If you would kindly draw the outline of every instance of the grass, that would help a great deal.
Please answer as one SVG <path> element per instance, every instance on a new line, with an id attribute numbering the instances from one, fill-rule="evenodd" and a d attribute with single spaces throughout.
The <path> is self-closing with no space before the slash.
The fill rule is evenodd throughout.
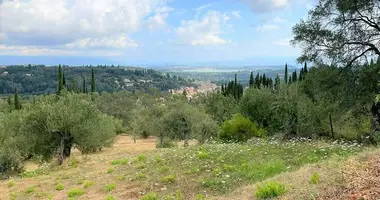
<path id="1" fill-rule="evenodd" d="M 159 200 L 159 198 L 157 194 L 153 193 L 148 193 L 148 194 L 142 197 L 141 200 Z"/>
<path id="2" fill-rule="evenodd" d="M 258 188 L 255 194 L 255 196 L 259 199 L 268 199 L 278 197 L 284 193 L 285 193 L 285 185 L 278 182 L 268 182 L 262 185 L 258 185 Z"/>
<path id="3" fill-rule="evenodd" d="M 319 183 L 319 179 L 320 177 L 318 173 L 316 171 L 310 178 L 310 183 L 313 184 L 318 184 Z"/>
<path id="4" fill-rule="evenodd" d="M 117 185 L 115 184 L 117 183 L 109 183 L 111 184 L 107 184 L 104 188 L 105 191 L 108 192 L 109 192 L 115 189 Z"/>
<path id="5" fill-rule="evenodd" d="M 71 188 L 73 189 L 69 189 L 68 193 L 68 197 L 75 197 L 83 195 L 85 193 L 83 189 L 79 188 Z"/>
<path id="6" fill-rule="evenodd" d="M 91 181 L 86 180 L 84 183 L 83 187 L 85 188 L 89 188 L 89 187 L 93 186 L 94 183 Z"/>
<path id="7" fill-rule="evenodd" d="M 36 190 L 35 186 L 31 186 L 27 188 L 25 192 L 29 194 L 32 193 L 34 193 Z"/>
<path id="8" fill-rule="evenodd" d="M 56 188 L 57 191 L 62 191 L 64 189 L 64 185 L 60 183 L 58 183 L 55 188 Z"/>
<path id="9" fill-rule="evenodd" d="M 128 163 L 128 159 L 124 158 L 120 158 L 122 159 L 113 160 L 111 161 L 111 165 L 127 165 Z"/>
<path id="10" fill-rule="evenodd" d="M 108 171 L 105 173 L 110 174 L 114 172 L 114 168 L 110 168 L 106 170 Z"/>
<path id="11" fill-rule="evenodd" d="M 113 195 L 109 194 L 108 194 L 105 199 L 106 200 L 116 200 L 116 199 Z"/>
<path id="12" fill-rule="evenodd" d="M 174 183 L 176 180 L 176 176 L 174 175 L 170 175 L 163 177 L 161 180 L 161 182 L 166 183 Z"/>

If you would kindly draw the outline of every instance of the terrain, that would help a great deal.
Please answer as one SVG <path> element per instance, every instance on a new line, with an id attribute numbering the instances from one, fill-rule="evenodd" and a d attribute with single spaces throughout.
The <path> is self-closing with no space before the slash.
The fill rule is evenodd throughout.
<path id="1" fill-rule="evenodd" d="M 341 142 L 329 143 L 321 141 L 295 140 L 284 142 L 273 140 L 255 139 L 243 144 L 221 144 L 213 143 L 200 146 L 196 141 L 190 141 L 190 147 L 186 148 L 182 147 L 182 142 L 178 142 L 177 147 L 169 149 L 155 149 L 156 138 L 140 139 L 135 142 L 131 137 L 126 135 L 119 135 L 112 147 L 104 149 L 100 152 L 82 156 L 78 151 L 74 151 L 70 159 L 62 166 L 56 166 L 54 162 L 40 166 L 32 162 L 27 163 L 26 170 L 23 174 L 0 182 L 0 199 L 145 199 L 256 199 L 255 194 L 258 185 L 273 180 L 278 181 L 286 186 L 286 192 L 281 195 L 279 199 L 348 199 L 348 194 L 357 196 L 366 195 L 366 186 L 354 179 L 359 173 L 367 173 L 371 167 L 376 167 L 378 151 L 364 147 L 356 143 L 349 143 Z M 310 177 L 317 173 L 319 177 L 316 184 L 310 183 Z M 364 188 L 356 187 L 350 181 L 354 181 Z M 377 174 L 372 174 L 364 179 L 369 179 Z"/>

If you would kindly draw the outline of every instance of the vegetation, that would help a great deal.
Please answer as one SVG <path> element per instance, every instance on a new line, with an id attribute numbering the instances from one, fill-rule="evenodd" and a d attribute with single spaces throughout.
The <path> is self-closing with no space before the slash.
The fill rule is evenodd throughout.
<path id="1" fill-rule="evenodd" d="M 68 197 L 75 197 L 83 195 L 85 193 L 83 189 L 77 188 L 71 188 L 73 189 L 69 189 L 68 193 Z"/>
<path id="2" fill-rule="evenodd" d="M 262 185 L 259 185 L 257 190 L 255 194 L 256 197 L 260 199 L 267 199 L 274 198 L 279 196 L 285 192 L 285 185 L 281 184 L 277 182 L 268 182 Z"/>

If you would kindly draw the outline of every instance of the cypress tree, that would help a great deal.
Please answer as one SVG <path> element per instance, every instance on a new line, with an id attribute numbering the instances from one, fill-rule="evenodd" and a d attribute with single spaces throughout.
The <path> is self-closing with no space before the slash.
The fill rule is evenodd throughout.
<path id="1" fill-rule="evenodd" d="M 278 74 L 275 79 L 274 89 L 275 88 L 277 91 L 279 88 L 280 82 L 280 78 Z"/>
<path id="2" fill-rule="evenodd" d="M 292 75 L 291 77 L 290 75 L 288 84 L 291 84 L 292 82 Z"/>
<path id="3" fill-rule="evenodd" d="M 16 110 L 20 110 L 22 107 L 20 102 L 19 101 L 19 97 L 17 88 L 15 88 L 14 91 L 14 105 Z"/>
<path id="4" fill-rule="evenodd" d="M 87 89 L 86 84 L 85 77 L 82 76 L 82 83 L 83 81 L 82 86 L 82 91 L 83 93 L 87 93 Z"/>
<path id="5" fill-rule="evenodd" d="M 94 93 L 96 92 L 96 85 L 95 81 L 94 70 L 92 69 L 91 84 L 91 92 Z"/>
<path id="6" fill-rule="evenodd" d="M 256 88 L 260 88 L 260 75 L 258 72 L 255 79 L 255 86 Z"/>
<path id="7" fill-rule="evenodd" d="M 221 87 L 221 91 L 224 96 L 225 91 L 224 88 L 224 84 L 222 84 Z"/>
<path id="8" fill-rule="evenodd" d="M 297 71 L 295 70 L 292 75 L 292 81 L 295 82 L 298 80 L 297 73 Z"/>
<path id="9" fill-rule="evenodd" d="M 63 90 L 63 74 L 61 65 L 59 65 L 58 70 L 58 82 L 57 95 L 60 95 L 62 90 Z"/>
<path id="10" fill-rule="evenodd" d="M 284 77 L 285 83 L 288 83 L 288 67 L 286 62 L 285 68 L 285 72 L 284 76 L 285 78 Z M 289 82 L 290 82 L 290 81 L 289 80 Z"/>
<path id="11" fill-rule="evenodd" d="M 265 87 L 267 87 L 267 81 L 265 73 L 264 72 L 262 79 L 262 85 Z"/>
<path id="12" fill-rule="evenodd" d="M 12 103 L 11 96 L 8 96 L 8 100 L 7 98 L 8 105 L 10 105 L 11 107 Z"/>
<path id="13" fill-rule="evenodd" d="M 308 72 L 307 63 L 305 61 L 304 68 L 304 70 L 303 71 L 305 76 Z"/>
<path id="14" fill-rule="evenodd" d="M 302 81 L 304 78 L 303 79 L 304 75 L 303 70 L 304 72 L 303 68 L 301 68 L 299 76 L 299 79 L 297 80 Z"/>
<path id="15" fill-rule="evenodd" d="M 62 84 L 64 88 L 68 88 L 66 86 L 66 82 L 65 75 L 62 71 Z"/>
<path id="16" fill-rule="evenodd" d="M 254 80 L 253 71 L 251 71 L 250 76 L 249 82 L 249 86 L 250 88 L 254 87 Z"/>

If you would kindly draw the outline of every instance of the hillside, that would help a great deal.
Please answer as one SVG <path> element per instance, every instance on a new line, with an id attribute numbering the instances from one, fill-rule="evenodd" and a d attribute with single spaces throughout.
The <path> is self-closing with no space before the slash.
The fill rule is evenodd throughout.
<path id="1" fill-rule="evenodd" d="M 134 90 L 147 91 L 151 88 L 156 88 L 162 91 L 166 91 L 184 86 L 189 86 L 193 85 L 189 81 L 177 76 L 169 76 L 160 72 L 151 69 L 124 67 L 109 67 L 103 66 L 99 67 L 69 67 L 65 66 L 63 70 L 65 74 L 66 84 L 71 87 L 82 88 L 83 76 L 88 84 L 90 83 L 91 73 L 91 69 L 94 69 L 97 87 L 98 92 L 106 91 L 108 92 L 121 90 L 136 91 Z M 9 66 L 0 68 L 0 95 L 10 94 L 14 92 L 14 88 L 18 88 L 19 92 L 23 94 L 42 94 L 55 93 L 57 88 L 58 67 L 56 66 L 49 67 L 43 66 L 32 66 Z"/>
<path id="2" fill-rule="evenodd" d="M 53 165 L 38 166 L 30 161 L 27 165 L 28 172 L 23 173 L 22 177 L 0 182 L 0 199 L 5 199 L 9 197 L 13 199 L 66 199 L 74 189 L 84 193 L 77 196 L 78 199 L 105 199 L 108 195 L 118 199 L 139 199 L 148 194 L 158 197 L 154 199 L 254 199 L 255 184 L 261 181 L 266 181 L 272 177 L 287 185 L 287 192 L 282 195 L 286 197 L 293 197 L 297 199 L 307 199 L 305 195 L 325 195 L 325 193 L 315 193 L 320 189 L 326 186 L 332 176 L 326 176 L 331 172 L 340 171 L 341 167 L 331 171 L 332 163 L 342 163 L 338 166 L 345 165 L 347 156 L 354 155 L 365 149 L 359 145 L 353 144 L 330 144 L 321 142 L 299 141 L 285 142 L 258 140 L 254 140 L 246 144 L 208 144 L 204 146 L 198 146 L 194 140 L 190 142 L 191 146 L 187 149 L 180 147 L 169 149 L 155 149 L 156 138 L 152 137 L 145 140 L 138 140 L 135 144 L 130 136 L 120 135 L 113 146 L 102 151 L 82 157 L 79 152 L 74 150 L 73 155 L 67 163 L 60 167 Z M 321 174 L 320 183 L 314 186 L 308 183 L 310 176 L 316 172 Z M 320 163 L 313 165 L 308 165 L 311 163 Z M 276 176 L 284 172 L 289 172 L 278 176 Z"/>

